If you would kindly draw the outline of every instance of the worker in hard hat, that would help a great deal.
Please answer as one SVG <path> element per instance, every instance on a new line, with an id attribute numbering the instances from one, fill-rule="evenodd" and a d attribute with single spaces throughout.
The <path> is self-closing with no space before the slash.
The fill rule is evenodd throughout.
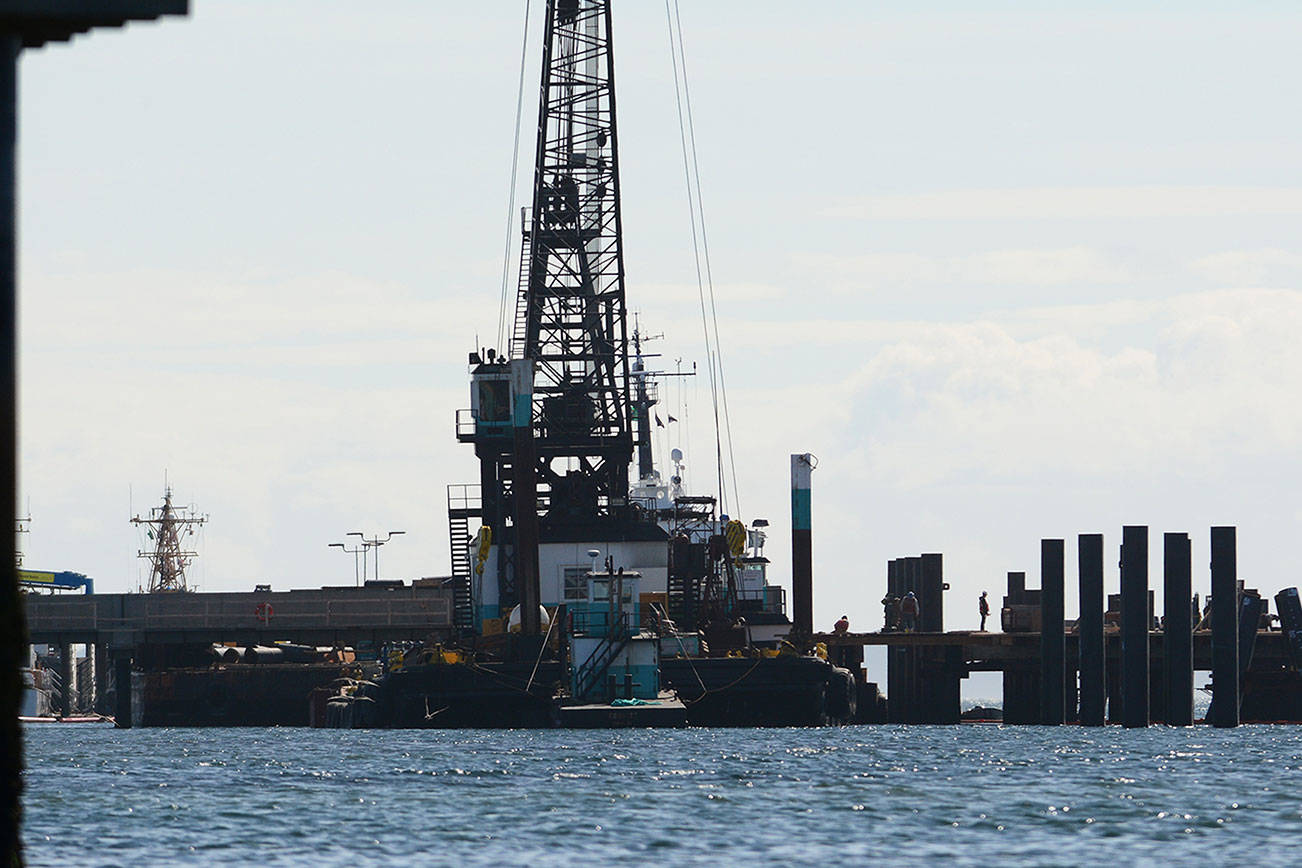
<path id="1" fill-rule="evenodd" d="M 901 627 L 904 632 L 916 632 L 920 613 L 919 601 L 911 589 L 902 600 L 900 605 Z"/>

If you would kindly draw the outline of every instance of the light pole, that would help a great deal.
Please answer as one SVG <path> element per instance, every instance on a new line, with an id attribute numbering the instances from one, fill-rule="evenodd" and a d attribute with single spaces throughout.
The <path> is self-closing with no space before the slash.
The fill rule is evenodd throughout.
<path id="1" fill-rule="evenodd" d="M 395 536 L 406 534 L 403 530 L 392 530 L 387 532 L 385 537 L 381 538 L 377 535 L 371 538 L 366 538 L 362 532 L 348 532 L 350 536 L 358 536 L 364 548 L 375 548 L 375 578 L 379 580 L 379 566 L 378 568 L 379 547 L 386 543 Z M 363 556 L 363 578 L 365 578 L 365 556 Z"/>
<path id="2" fill-rule="evenodd" d="M 350 553 L 354 554 L 355 570 L 355 586 L 360 587 L 360 580 L 358 576 L 358 561 L 357 554 L 365 551 L 365 547 L 361 546 L 354 548 L 347 548 L 344 543 L 331 543 L 328 547 L 337 547 L 346 553 Z"/>

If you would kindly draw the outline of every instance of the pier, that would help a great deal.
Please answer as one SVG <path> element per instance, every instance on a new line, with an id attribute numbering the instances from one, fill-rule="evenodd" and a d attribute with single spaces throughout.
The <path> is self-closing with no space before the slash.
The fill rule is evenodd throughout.
<path id="1" fill-rule="evenodd" d="M 324 588 L 310 590 L 158 594 L 24 595 L 30 643 L 56 645 L 63 652 L 65 684 L 72 680 L 67 670 L 72 645 L 86 644 L 92 656 L 97 711 L 112 713 L 123 727 L 133 719 L 132 690 L 121 687 L 132 683 L 133 670 L 159 671 L 193 666 L 207 659 L 196 659 L 196 651 L 223 644 L 254 647 L 286 642 L 315 646 L 373 646 L 396 641 L 444 641 L 453 631 L 453 593 L 442 586 L 416 584 L 400 587 Z M 113 708 L 105 702 L 108 684 L 115 685 Z"/>
<path id="2" fill-rule="evenodd" d="M 1040 589 L 1028 588 L 1026 572 L 1010 572 L 1000 617 L 1004 632 L 943 631 L 943 559 L 939 553 L 898 559 L 887 564 L 887 603 L 912 591 L 922 603 L 917 631 L 835 632 L 814 634 L 814 641 L 824 643 L 832 660 L 852 669 L 862 663 L 864 647 L 887 647 L 887 717 L 893 723 L 944 724 L 959 722 L 959 682 L 973 672 L 1003 673 L 1003 721 L 1008 724 L 1118 724 L 1137 729 L 1153 724 L 1192 725 L 1195 671 L 1211 672 L 1212 700 L 1206 722 L 1219 727 L 1235 727 L 1241 720 L 1302 722 L 1302 610 L 1295 587 L 1281 590 L 1275 597 L 1277 615 L 1268 616 L 1269 600 L 1236 577 L 1236 528 L 1219 526 L 1210 530 L 1209 610 L 1204 618 L 1193 593 L 1192 540 L 1187 533 L 1165 533 L 1162 542 L 1163 613 L 1158 619 L 1149 580 L 1149 532 L 1146 526 L 1126 526 L 1121 533 L 1119 594 L 1104 595 L 1104 536 L 1084 533 L 1077 538 L 1079 619 L 1064 621 L 1066 544 L 1062 539 L 1041 540 Z"/>

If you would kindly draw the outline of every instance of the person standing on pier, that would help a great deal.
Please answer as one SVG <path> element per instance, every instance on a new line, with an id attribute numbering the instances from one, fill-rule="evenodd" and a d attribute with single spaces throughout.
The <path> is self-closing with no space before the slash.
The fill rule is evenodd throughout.
<path id="1" fill-rule="evenodd" d="M 903 599 L 900 606 L 902 628 L 903 632 L 916 632 L 920 607 L 919 602 L 914 593 L 911 589 Z"/>
<path id="2" fill-rule="evenodd" d="M 837 634 L 846 634 L 849 629 L 849 621 L 847 615 L 843 615 L 834 623 L 834 632 Z"/>
<path id="3" fill-rule="evenodd" d="M 979 598 L 980 632 L 986 632 L 986 622 L 990 612 L 987 596 L 989 592 L 983 591 Z"/>

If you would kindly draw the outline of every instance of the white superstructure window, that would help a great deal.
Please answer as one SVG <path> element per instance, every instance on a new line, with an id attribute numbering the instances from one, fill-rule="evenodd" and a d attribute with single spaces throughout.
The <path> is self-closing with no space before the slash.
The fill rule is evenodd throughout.
<path id="1" fill-rule="evenodd" d="M 587 577 L 590 567 L 582 566 L 566 566 L 562 568 L 563 598 L 565 602 L 579 602 L 586 601 L 588 593 L 587 584 Z"/>

